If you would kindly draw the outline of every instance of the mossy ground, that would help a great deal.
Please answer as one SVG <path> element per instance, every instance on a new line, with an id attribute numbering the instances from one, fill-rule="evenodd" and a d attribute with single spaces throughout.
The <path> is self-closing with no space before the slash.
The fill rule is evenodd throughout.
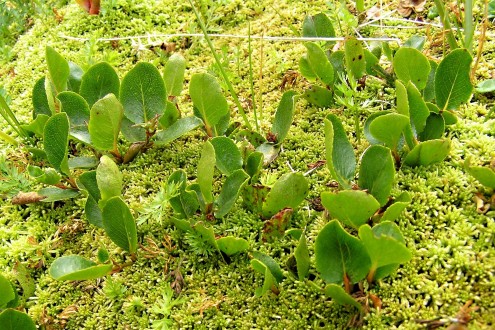
<path id="1" fill-rule="evenodd" d="M 118 263 L 127 258 L 100 230 L 87 224 L 83 212 L 83 201 L 23 206 L 12 206 L 7 198 L 0 201 L 0 265 L 3 273 L 9 275 L 16 261 L 26 262 L 37 284 L 35 296 L 27 304 L 29 314 L 45 328 L 145 329 L 164 317 L 157 307 L 164 303 L 163 294 L 172 283 L 181 287 L 181 303 L 172 308 L 173 328 L 239 328 L 286 329 L 345 328 L 353 314 L 352 309 L 335 304 L 306 283 L 297 281 L 287 272 L 279 293 L 255 298 L 254 289 L 262 284 L 262 277 L 252 269 L 247 254 L 236 255 L 227 263 L 219 256 L 168 224 L 152 219 L 137 227 L 142 247 L 135 263 L 106 279 L 78 282 L 56 282 L 47 273 L 47 268 L 57 256 L 76 254 L 95 259 L 98 248 L 104 244 Z M 394 274 L 370 289 L 384 303 L 381 310 L 374 309 L 365 316 L 364 327 L 369 329 L 422 328 L 415 320 L 454 317 L 468 300 L 480 308 L 472 313 L 471 329 L 488 329 L 495 326 L 495 223 L 492 213 L 478 215 L 473 199 L 475 192 L 490 193 L 463 171 L 462 162 L 468 155 L 480 163 L 495 158 L 495 122 L 485 120 L 491 100 L 475 96 L 470 104 L 458 110 L 459 122 L 447 130 L 454 145 L 449 157 L 443 163 L 419 168 L 403 168 L 398 171 L 395 195 L 407 189 L 414 200 L 397 222 L 414 257 Z M 11 106 L 22 121 L 28 121 L 31 109 L 31 90 L 34 82 L 46 73 L 45 46 L 50 45 L 67 58 L 85 67 L 100 60 L 111 61 L 121 77 L 138 61 L 151 61 L 162 69 L 167 57 L 159 51 L 138 50 L 132 41 L 95 42 L 96 38 L 199 31 L 189 6 L 171 1 L 140 1 L 122 0 L 100 16 L 88 16 L 73 3 L 59 11 L 60 18 L 36 22 L 31 30 L 21 37 L 14 48 L 15 60 L 0 69 L 0 82 L 12 98 Z M 325 1 L 265 3 L 254 1 L 225 0 L 203 8 L 211 31 L 247 35 L 249 20 L 253 35 L 292 35 L 291 25 L 300 28 L 304 15 L 317 13 L 327 8 Z M 121 167 L 125 182 L 124 196 L 136 216 L 154 197 L 161 185 L 174 170 L 182 168 L 194 179 L 203 134 L 197 130 L 165 147 L 155 147 L 128 165 Z M 321 110 L 299 102 L 297 114 L 281 155 L 265 172 L 278 176 L 292 169 L 306 173 L 309 164 L 324 159 L 322 121 L 327 112 L 339 113 L 359 155 L 367 146 L 365 142 L 357 143 L 352 135 L 353 119 L 342 109 Z M 286 71 L 297 70 L 297 59 L 305 52 L 301 43 L 253 41 L 254 69 L 258 73 L 263 52 L 263 82 L 256 81 L 256 91 L 263 96 L 264 127 L 269 127 L 271 117 L 282 94 L 279 87 Z M 229 234 L 248 239 L 252 250 L 266 252 L 284 267 L 296 244 L 288 236 L 274 243 L 261 243 L 262 221 L 243 209 L 239 203 L 224 219 L 214 224 L 216 235 Z M 239 39 L 215 39 L 216 48 L 228 47 L 225 57 L 231 78 L 243 101 L 249 100 L 247 41 Z M 186 81 L 194 72 L 215 71 L 211 56 L 202 38 L 175 38 L 177 49 L 187 60 Z M 306 225 L 310 250 L 319 231 L 328 220 L 311 208 L 308 201 L 292 221 L 294 228 Z M 360 101 L 378 99 L 393 102 L 395 91 L 370 78 L 367 89 L 357 96 Z M 330 175 L 324 167 L 308 175 L 311 185 L 310 200 L 329 188 Z M 3 151 L 14 165 L 22 169 L 26 159 L 21 151 L 7 148 Z M 479 76 L 489 78 L 492 64 L 483 60 Z M 191 113 L 191 106 L 184 91 L 180 102 L 183 113 Z M 405 40 L 407 36 L 398 28 L 386 32 Z M 62 35 L 92 39 L 88 42 L 65 39 Z M 426 47 L 432 56 L 437 48 L 428 46 L 436 40 L 431 36 Z M 300 78 L 294 87 L 299 92 L 306 83 Z M 317 283 L 324 286 L 313 267 L 311 272 Z M 492 51 L 493 43 L 489 36 L 487 43 L 488 52 Z M 378 111 L 381 106 L 374 105 L 366 111 Z M 150 38 L 153 43 L 160 44 L 160 39 Z"/>

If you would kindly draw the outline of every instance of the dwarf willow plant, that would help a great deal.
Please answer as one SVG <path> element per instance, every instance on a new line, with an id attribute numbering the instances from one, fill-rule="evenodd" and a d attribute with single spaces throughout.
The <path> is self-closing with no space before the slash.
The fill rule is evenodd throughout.
<path id="1" fill-rule="evenodd" d="M 17 310 L 16 309 L 22 306 L 30 295 L 34 293 L 34 283 L 27 283 L 28 281 L 32 281 L 26 269 L 22 274 L 23 278 L 22 280 L 19 275 L 19 281 L 22 281 L 23 297 L 20 297 L 13 283 L 9 281 L 6 277 L 0 273 L 0 324 L 7 329 L 12 329 L 35 330 L 36 326 L 34 322 L 27 314 Z M 19 267 L 17 266 L 17 271 L 19 271 Z M 32 289 L 28 288 L 32 286 Z"/>
<path id="2" fill-rule="evenodd" d="M 122 198 L 122 175 L 114 161 L 109 156 L 102 156 L 96 171 L 89 171 L 83 174 L 78 180 L 79 188 L 87 193 L 85 213 L 90 223 L 103 228 L 108 237 L 119 247 L 131 254 L 131 258 L 135 259 L 137 248 L 137 230 L 134 218 L 129 208 Z M 113 264 L 109 262 L 108 252 L 104 249 L 100 249 L 98 256 L 99 264 L 78 255 L 63 256 L 55 260 L 49 270 L 51 276 L 58 280 L 83 280 L 96 278 L 104 276 L 112 270 Z"/>
<path id="3" fill-rule="evenodd" d="M 472 58 L 466 49 L 459 49 L 455 50 L 442 59 L 438 66 L 432 66 L 425 56 L 415 49 L 411 48 L 400 48 L 393 58 L 394 70 L 398 79 L 396 83 L 397 107 L 395 112 L 383 111 L 372 114 L 365 123 L 365 135 L 371 144 L 383 144 L 391 149 L 397 164 L 403 163 L 409 166 L 416 166 L 427 165 L 444 160 L 448 156 L 451 144 L 449 140 L 443 138 L 446 126 L 454 124 L 458 121 L 453 111 L 470 98 L 473 88 L 469 76 L 469 72 Z M 427 102 L 426 99 L 434 99 L 435 103 Z"/>

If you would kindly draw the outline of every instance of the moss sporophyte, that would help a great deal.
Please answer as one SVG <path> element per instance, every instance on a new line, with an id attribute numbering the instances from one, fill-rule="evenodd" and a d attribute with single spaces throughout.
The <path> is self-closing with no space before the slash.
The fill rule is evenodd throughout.
<path id="1" fill-rule="evenodd" d="M 367 3 L 314 2 L 293 4 L 244 1 L 174 3 L 121 1 L 76 1 L 56 10 L 56 17 L 38 22 L 17 41 L 12 60 L 0 74 L 6 93 L 0 94 L 1 138 L 7 143 L 0 157 L 1 231 L 0 324 L 12 323 L 14 328 L 52 327 L 114 329 L 124 325 L 134 328 L 269 328 L 292 329 L 360 327 L 409 329 L 435 325 L 485 328 L 493 327 L 495 306 L 491 298 L 494 279 L 493 165 L 495 142 L 489 125 L 490 80 L 473 88 L 477 65 L 490 66 L 474 55 L 473 24 L 489 8 L 466 0 L 464 15 L 454 16 L 462 7 L 426 4 L 439 10 L 441 22 L 421 22 L 448 30 L 417 37 L 393 25 L 382 5 L 367 8 Z M 391 33 L 400 37 L 400 44 L 367 38 Z M 416 28 L 422 14 L 411 10 L 414 20 L 400 19 L 400 23 Z M 463 32 L 451 34 L 449 25 L 462 24 Z M 166 42 L 156 36 L 175 32 Z M 488 25 L 480 23 L 482 37 Z"/>

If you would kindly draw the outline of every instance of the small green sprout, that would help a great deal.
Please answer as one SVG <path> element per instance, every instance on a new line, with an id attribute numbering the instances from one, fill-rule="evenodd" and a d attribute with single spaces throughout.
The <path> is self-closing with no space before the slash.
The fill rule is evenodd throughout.
<path id="1" fill-rule="evenodd" d="M 173 299 L 174 292 L 170 286 L 167 286 L 163 294 L 162 299 L 158 300 L 155 304 L 151 309 L 151 313 L 158 317 L 152 323 L 152 329 L 163 330 L 171 329 L 174 321 L 170 318 L 172 313 L 172 308 L 183 303 L 184 303 L 184 299 Z"/>

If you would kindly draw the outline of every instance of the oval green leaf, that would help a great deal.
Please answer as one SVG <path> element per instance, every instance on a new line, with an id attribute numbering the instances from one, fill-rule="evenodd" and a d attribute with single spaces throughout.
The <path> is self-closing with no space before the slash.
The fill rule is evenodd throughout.
<path id="1" fill-rule="evenodd" d="M 334 81 L 334 71 L 333 67 L 328 58 L 322 49 L 315 43 L 310 42 L 304 44 L 307 49 L 306 61 L 311 70 L 321 82 L 327 86 L 332 86 Z"/>
<path id="2" fill-rule="evenodd" d="M 221 218 L 227 214 L 233 206 L 238 197 L 241 190 L 248 180 L 249 176 L 244 170 L 238 169 L 229 176 L 227 178 L 218 197 L 215 202 L 216 207 L 215 216 L 217 218 Z"/>
<path id="3" fill-rule="evenodd" d="M 350 305 L 357 308 L 360 311 L 364 310 L 363 309 L 362 305 L 359 303 L 340 286 L 335 284 L 329 284 L 325 287 L 324 291 L 325 295 L 326 295 L 331 298 L 337 303 L 343 305 Z"/>
<path id="4" fill-rule="evenodd" d="M 219 250 L 229 256 L 243 252 L 249 249 L 249 243 L 245 239 L 233 237 L 234 236 L 226 236 L 228 237 L 223 237 L 216 240 Z"/>
<path id="5" fill-rule="evenodd" d="M 1 274 L 0 275 L 0 308 L 2 308 L 6 306 L 9 302 L 15 299 L 15 293 L 13 288 L 10 282 Z"/>
<path id="6" fill-rule="evenodd" d="M 422 142 L 414 147 L 407 155 L 404 161 L 405 164 L 412 167 L 419 166 L 426 166 L 434 163 L 443 161 L 448 155 L 450 151 L 451 144 L 450 140 L 439 139 L 437 140 L 431 140 Z"/>
<path id="7" fill-rule="evenodd" d="M 278 180 L 275 183 L 268 194 L 262 208 L 263 218 L 269 218 L 284 208 L 293 208 L 295 211 L 306 197 L 309 191 L 309 185 L 305 177 L 300 173 L 286 173 Z"/>
<path id="8" fill-rule="evenodd" d="M 333 220 L 324 227 L 317 236 L 315 243 L 315 252 L 316 268 L 325 282 L 337 284 L 343 284 L 347 277 L 350 283 L 356 283 L 360 281 L 365 277 L 369 270 L 371 265 L 371 261 L 364 245 L 360 240 L 352 236 L 343 229 L 337 220 Z"/>
<path id="9" fill-rule="evenodd" d="M 217 168 L 225 175 L 231 175 L 235 171 L 241 169 L 243 164 L 243 161 L 241 153 L 236 145 L 232 139 L 223 136 L 221 137 L 215 137 L 210 141 L 214 148 L 215 149 L 216 163 Z"/>
<path id="10" fill-rule="evenodd" d="M 3 311 L 0 315 L 0 325 L 2 326 L 1 330 L 35 330 L 37 329 L 32 319 L 25 313 L 9 308 Z"/>
<path id="11" fill-rule="evenodd" d="M 164 72 L 164 80 L 166 89 L 169 95 L 179 97 L 182 91 L 184 80 L 184 76 L 186 65 L 184 57 L 178 53 L 173 53 L 170 57 L 165 65 Z"/>
<path id="12" fill-rule="evenodd" d="M 396 150 L 399 142 L 405 129 L 409 124 L 409 118 L 403 115 L 394 113 L 387 113 L 389 114 L 377 115 L 369 125 L 369 132 L 373 138 L 383 143 L 392 150 Z"/>
<path id="13" fill-rule="evenodd" d="M 53 262 L 49 269 L 50 276 L 57 280 L 88 280 L 102 277 L 108 274 L 112 269 L 112 264 L 108 264 L 98 265 L 94 262 L 77 255 L 72 255 L 68 256 L 64 256 L 57 259 Z"/>
<path id="14" fill-rule="evenodd" d="M 204 122 L 208 135 L 212 136 L 217 135 L 214 126 L 218 124 L 222 118 L 229 115 L 229 107 L 226 99 L 222 92 L 221 88 L 215 77 L 206 73 L 201 73 L 199 74 L 194 74 L 191 79 L 189 87 L 189 92 L 195 108 L 199 116 Z"/>
<path id="15" fill-rule="evenodd" d="M 120 92 L 120 100 L 124 109 L 124 116 L 134 123 L 146 123 L 155 117 L 163 114 L 167 104 L 167 94 L 165 84 L 159 71 L 155 66 L 149 63 L 140 62 L 126 74 L 122 81 Z"/>
<path id="16" fill-rule="evenodd" d="M 198 164 L 197 175 L 197 179 L 204 201 L 208 204 L 213 202 L 213 197 L 212 190 L 214 170 L 216 161 L 216 155 L 215 150 L 211 142 L 207 141 L 204 145 L 202 150 L 201 157 Z"/>
<path id="17" fill-rule="evenodd" d="M 360 79 L 366 72 L 366 63 L 364 51 L 363 47 L 361 42 L 354 37 L 348 37 L 345 41 L 344 47 L 345 51 L 345 64 L 348 70 L 348 74 L 352 75 L 352 79 Z"/>
<path id="18" fill-rule="evenodd" d="M 395 200 L 392 205 L 391 205 L 386 209 L 381 218 L 381 221 L 395 221 L 403 211 L 410 203 L 412 200 L 410 194 L 406 191 L 400 194 Z"/>
<path id="19" fill-rule="evenodd" d="M 390 149 L 379 145 L 375 145 L 368 148 L 363 154 L 360 167 L 358 184 L 360 188 L 368 191 L 379 202 L 381 206 L 385 205 L 388 201 L 393 184 L 394 183 L 395 171 L 394 161 Z"/>
<path id="20" fill-rule="evenodd" d="M 67 81 L 70 74 L 70 70 L 68 62 L 57 52 L 51 47 L 47 45 L 46 50 L 46 58 L 49 74 L 50 79 L 54 86 L 57 94 L 67 89 Z"/>
<path id="21" fill-rule="evenodd" d="M 293 117 L 295 109 L 295 97 L 297 93 L 293 91 L 288 91 L 284 93 L 276 111 L 274 121 L 271 130 L 271 132 L 276 138 L 277 143 L 282 143 L 286 137 L 288 133 L 293 120 Z"/>
<path id="22" fill-rule="evenodd" d="M 103 225 L 105 231 L 110 238 L 116 245 L 132 254 L 134 254 L 137 250 L 137 233 L 136 224 L 130 210 L 124 201 L 118 196 L 109 199 L 105 204 L 102 211 Z"/>
<path id="23" fill-rule="evenodd" d="M 355 190 L 344 190 L 336 193 L 325 192 L 321 193 L 321 203 L 329 212 L 332 217 L 337 219 L 345 224 L 357 229 L 363 224 L 367 222 L 370 217 L 379 209 L 380 203 L 370 194 L 363 191 Z"/>
<path id="24" fill-rule="evenodd" d="M 100 163 L 96 170 L 96 179 L 97 183 L 101 196 L 101 200 L 104 202 L 115 196 L 120 196 L 123 186 L 122 175 L 114 161 L 108 156 L 105 155 L 100 158 Z"/>
<path id="25" fill-rule="evenodd" d="M 405 85 L 410 81 L 416 86 L 418 90 L 423 90 L 426 86 L 429 74 L 431 70 L 430 64 L 426 56 L 416 49 L 405 47 L 401 47 L 396 53 L 394 57 L 393 64 L 394 71 L 398 79 L 400 79 Z"/>
<path id="26" fill-rule="evenodd" d="M 472 58 L 467 49 L 456 49 L 447 55 L 440 63 L 435 74 L 435 93 L 437 105 L 443 110 L 450 110 L 457 109 L 459 105 L 469 100 L 472 93 L 473 87 L 470 80 L 470 69 L 472 61 Z"/>
<path id="27" fill-rule="evenodd" d="M 67 91 L 60 93 L 57 96 L 61 104 L 61 111 L 62 111 L 68 114 L 70 125 L 70 135 L 83 142 L 90 144 L 91 142 L 89 133 L 88 128 L 88 124 L 90 120 L 90 111 L 89 106 L 84 98 L 74 92 Z"/>
<path id="28" fill-rule="evenodd" d="M 341 185 L 345 188 L 350 188 L 350 181 L 354 177 L 356 168 L 356 159 L 354 153 L 354 149 L 348 139 L 342 124 L 337 116 L 329 113 L 324 122 L 326 156 L 327 166 L 333 178 Z"/>
<path id="29" fill-rule="evenodd" d="M 33 88 L 32 94 L 33 114 L 33 119 L 35 119 L 39 114 L 43 114 L 49 116 L 53 115 L 48 101 L 45 86 L 45 77 L 41 77 L 35 84 Z"/>
<path id="30" fill-rule="evenodd" d="M 99 100 L 109 94 L 114 94 L 117 98 L 119 97 L 120 81 L 118 76 L 113 67 L 107 63 L 103 62 L 93 65 L 83 76 L 81 82 L 79 93 L 87 102 L 90 108 Z"/>
<path id="31" fill-rule="evenodd" d="M 44 202 L 52 202 L 70 199 L 78 197 L 80 195 L 79 191 L 72 189 L 64 189 L 56 187 L 49 187 L 38 190 L 38 195 L 43 196 L 45 197 L 40 201 Z"/>
<path id="32" fill-rule="evenodd" d="M 91 109 L 88 128 L 91 139 L 91 142 L 94 147 L 100 150 L 113 151 L 117 151 L 117 140 L 120 132 L 123 115 L 123 107 L 114 94 L 109 94 L 102 99 L 96 102 Z"/>
<path id="33" fill-rule="evenodd" d="M 45 124 L 43 140 L 44 140 L 44 150 L 48 160 L 53 167 L 58 171 L 69 176 L 70 173 L 68 163 L 68 153 L 69 131 L 69 119 L 66 113 L 58 113 L 49 118 Z"/>

